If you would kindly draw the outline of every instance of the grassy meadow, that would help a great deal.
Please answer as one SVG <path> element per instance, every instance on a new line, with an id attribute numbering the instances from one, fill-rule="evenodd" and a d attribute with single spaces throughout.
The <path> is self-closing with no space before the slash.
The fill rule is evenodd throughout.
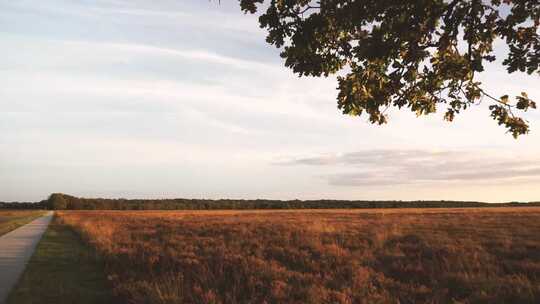
<path id="1" fill-rule="evenodd" d="M 103 258 L 107 277 L 115 295 L 125 303 L 540 303 L 540 208 L 469 208 L 465 209 L 421 209 L 262 211 L 66 211 L 57 213 L 58 221 L 70 227 Z"/>
<path id="2" fill-rule="evenodd" d="M 24 225 L 41 216 L 46 212 L 38 210 L 0 210 L 0 236 L 9 232 L 23 225 Z"/>

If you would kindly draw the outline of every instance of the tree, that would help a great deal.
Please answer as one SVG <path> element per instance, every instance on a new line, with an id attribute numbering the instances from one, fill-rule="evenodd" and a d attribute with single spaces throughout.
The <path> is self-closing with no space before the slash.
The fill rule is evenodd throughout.
<path id="1" fill-rule="evenodd" d="M 540 22 L 540 0 L 326 0 L 322 1 L 292 0 L 239 0 L 243 12 L 255 14 L 260 7 L 266 10 L 259 18 L 260 26 L 268 30 L 267 42 L 279 48 L 284 47 L 281 53 L 286 65 L 300 76 L 325 76 L 338 73 L 338 107 L 345 114 L 356 115 L 367 114 L 371 123 L 382 124 L 387 122 L 386 110 L 391 107 L 407 108 L 419 115 L 434 113 L 438 107 L 444 107 L 446 120 L 452 121 L 455 115 L 485 99 L 489 100 L 491 117 L 506 128 L 515 137 L 529 132 L 529 123 L 514 113 L 537 107 L 524 91 L 512 100 L 506 95 L 497 98 L 482 89 L 482 85 L 477 79 L 477 74 L 484 70 L 484 63 L 496 61 L 493 44 L 499 38 L 509 47 L 502 64 L 510 74 L 517 71 L 540 75 L 540 40 L 538 30 Z"/>
<path id="2" fill-rule="evenodd" d="M 63 194 L 59 193 L 54 193 L 49 196 L 48 203 L 49 208 L 53 210 L 63 210 L 67 209 L 67 201 Z"/>

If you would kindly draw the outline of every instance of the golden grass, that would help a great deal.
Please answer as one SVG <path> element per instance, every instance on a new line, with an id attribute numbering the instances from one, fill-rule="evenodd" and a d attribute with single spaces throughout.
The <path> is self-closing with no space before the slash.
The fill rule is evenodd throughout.
<path id="1" fill-rule="evenodd" d="M 30 222 L 40 216 L 44 214 L 44 211 L 36 210 L 0 210 L 0 236 Z"/>
<path id="2" fill-rule="evenodd" d="M 90 211 L 58 212 L 59 219 L 72 227 L 105 258 L 109 279 L 114 287 L 115 294 L 129 303 L 538 303 L 540 299 L 540 208 L 468 208 L 462 209 L 303 210 L 247 211 Z"/>

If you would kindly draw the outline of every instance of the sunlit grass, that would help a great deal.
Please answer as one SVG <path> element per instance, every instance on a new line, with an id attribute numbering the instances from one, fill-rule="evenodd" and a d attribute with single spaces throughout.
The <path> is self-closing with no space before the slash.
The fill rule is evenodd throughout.
<path id="1" fill-rule="evenodd" d="M 105 258 L 108 274 L 116 295 L 130 303 L 538 303 L 540 299 L 540 208 L 478 209 L 335 210 L 269 211 L 232 211 L 118 212 L 113 211 L 59 212 L 60 219 L 73 228 Z"/>
<path id="2" fill-rule="evenodd" d="M 41 216 L 45 213 L 44 211 L 28 210 L 0 210 L 0 236 L 28 223 L 37 218 Z"/>

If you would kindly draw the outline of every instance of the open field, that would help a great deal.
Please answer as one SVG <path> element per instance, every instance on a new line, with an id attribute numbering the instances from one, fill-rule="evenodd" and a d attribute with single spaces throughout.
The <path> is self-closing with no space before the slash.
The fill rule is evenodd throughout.
<path id="1" fill-rule="evenodd" d="M 19 227 L 28 223 L 37 218 L 45 213 L 44 211 L 34 210 L 0 210 L 0 235 L 5 234 Z"/>
<path id="2" fill-rule="evenodd" d="M 72 211 L 58 212 L 59 220 L 72 227 L 105 258 L 106 270 L 115 294 L 128 303 L 536 303 L 540 300 L 540 208 L 454 209 L 251 211 L 180 211 L 168 212 Z"/>

